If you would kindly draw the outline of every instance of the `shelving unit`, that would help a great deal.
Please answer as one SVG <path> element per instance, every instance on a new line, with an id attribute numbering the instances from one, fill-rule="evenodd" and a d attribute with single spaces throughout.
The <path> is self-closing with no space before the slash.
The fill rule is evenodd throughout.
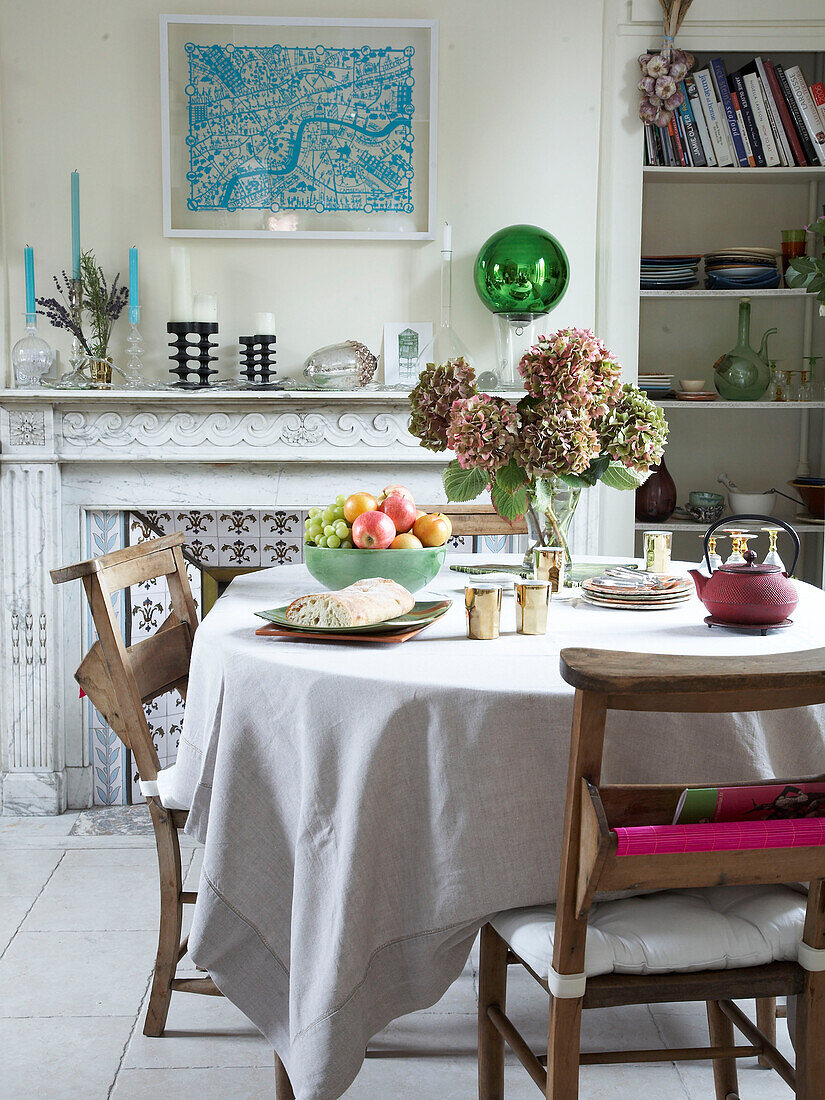
<path id="1" fill-rule="evenodd" d="M 724 247 L 749 246 L 780 247 L 780 230 L 810 224 L 821 212 L 825 188 L 825 167 L 761 168 L 684 168 L 643 166 L 642 171 L 641 254 L 698 254 Z M 796 474 L 825 472 L 824 402 L 690 402 L 671 399 L 660 402 L 670 423 L 670 440 L 665 460 L 677 486 L 679 505 L 685 504 L 690 490 L 717 490 L 716 476 L 724 470 L 746 491 L 783 490 Z M 763 329 L 778 326 L 779 333 L 771 338 L 768 356 L 785 369 L 800 370 L 806 356 L 825 353 L 825 322 L 817 324 L 815 298 L 796 289 L 746 290 L 709 290 L 698 288 L 683 290 L 639 290 L 639 372 L 668 370 L 677 378 L 704 378 L 711 389 L 715 359 L 736 344 L 737 300 L 746 297 L 753 301 L 751 344 L 758 348 Z M 729 71 L 761 53 L 801 67 L 810 81 L 823 79 L 823 53 L 811 49 L 783 48 L 779 28 L 775 44 L 755 44 L 679 43 L 697 53 L 699 69 L 707 58 L 721 54 Z M 823 524 L 794 520 L 791 502 L 778 501 L 777 512 L 804 535 L 803 577 L 821 585 L 825 579 Z M 661 525 L 634 523 L 637 554 L 641 548 L 640 531 L 657 525 L 674 532 L 674 556 L 696 558 L 696 537 L 707 525 L 675 519 Z M 689 416 L 674 410 L 691 409 Z"/>

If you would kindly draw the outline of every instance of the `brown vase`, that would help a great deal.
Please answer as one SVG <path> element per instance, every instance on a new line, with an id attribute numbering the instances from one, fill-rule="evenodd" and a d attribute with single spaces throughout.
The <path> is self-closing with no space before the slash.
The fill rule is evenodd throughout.
<path id="1" fill-rule="evenodd" d="M 636 490 L 635 505 L 635 513 L 637 521 L 661 523 L 670 518 L 676 506 L 677 500 L 677 492 L 676 487 L 663 459 L 661 463 L 652 467 L 652 472 L 646 482 Z"/>

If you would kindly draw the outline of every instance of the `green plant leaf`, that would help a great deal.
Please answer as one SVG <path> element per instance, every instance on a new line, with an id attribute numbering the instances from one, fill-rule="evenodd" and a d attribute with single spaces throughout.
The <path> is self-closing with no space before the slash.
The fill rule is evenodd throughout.
<path id="1" fill-rule="evenodd" d="M 621 463 L 611 462 L 602 477 L 603 484 L 610 488 L 621 490 L 634 490 L 640 487 L 649 477 L 649 473 L 639 473 L 629 469 Z"/>
<path id="2" fill-rule="evenodd" d="M 453 502 L 465 502 L 475 499 L 486 489 L 488 482 L 488 474 L 479 468 L 463 469 L 454 458 L 443 472 L 442 479 L 448 501 Z"/>
<path id="3" fill-rule="evenodd" d="M 524 515 L 528 508 L 527 485 L 527 478 L 525 472 L 511 459 L 509 465 L 498 470 L 491 488 L 491 500 L 497 513 L 505 519 L 513 521 Z"/>
<path id="4" fill-rule="evenodd" d="M 590 483 L 584 480 L 583 476 L 567 473 L 557 475 L 560 481 L 572 488 L 581 489 L 590 487 Z"/>

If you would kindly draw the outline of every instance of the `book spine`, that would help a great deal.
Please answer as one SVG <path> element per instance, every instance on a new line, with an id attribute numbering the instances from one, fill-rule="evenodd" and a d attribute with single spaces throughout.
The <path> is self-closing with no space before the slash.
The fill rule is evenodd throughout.
<path id="1" fill-rule="evenodd" d="M 756 57 L 755 62 L 766 106 L 776 140 L 779 154 L 784 166 L 794 166 L 794 158 L 786 135 L 768 76 L 765 63 L 761 57 Z"/>
<path id="2" fill-rule="evenodd" d="M 802 116 L 791 89 L 783 66 L 778 62 L 774 64 L 774 69 L 796 133 L 804 154 L 806 164 L 812 165 L 819 162 L 810 139 Z"/>
<path id="3" fill-rule="evenodd" d="M 699 92 L 693 77 L 689 76 L 685 81 L 684 86 L 693 119 L 698 131 L 708 167 L 713 167 L 717 166 L 717 160 L 704 113 L 701 107 Z"/>
<path id="4" fill-rule="evenodd" d="M 689 167 L 695 167 L 691 150 L 687 139 L 687 135 L 684 124 L 684 117 L 680 111 L 677 111 L 674 118 L 685 157 L 686 162 Z"/>
<path id="5" fill-rule="evenodd" d="M 679 134 L 678 127 L 672 118 L 668 124 L 668 130 L 674 150 L 677 165 L 687 166 L 687 161 L 684 152 Z"/>
<path id="6" fill-rule="evenodd" d="M 739 70 L 731 74 L 731 80 L 734 84 L 745 127 L 745 135 L 750 146 L 756 167 L 766 167 L 766 161 L 759 133 L 743 76 Z"/>
<path id="7" fill-rule="evenodd" d="M 769 84 L 785 136 L 791 152 L 793 161 L 797 166 L 803 166 L 807 164 L 804 151 L 799 139 L 787 104 L 785 100 L 777 73 L 772 62 L 767 59 L 764 64 Z"/>
<path id="8" fill-rule="evenodd" d="M 715 58 L 710 61 L 711 71 L 718 98 L 726 119 L 737 161 L 740 167 L 748 167 L 749 163 L 737 117 L 723 64 L 721 58 Z"/>
<path id="9" fill-rule="evenodd" d="M 705 69 L 695 72 L 694 77 L 699 95 L 699 101 L 704 115 L 718 165 L 722 167 L 732 165 L 732 159 L 728 142 L 722 127 L 719 105 L 714 93 L 709 69 Z"/>
<path id="10" fill-rule="evenodd" d="M 748 167 L 755 167 L 756 163 L 753 151 L 751 147 L 745 124 L 744 117 L 737 91 L 731 90 L 731 98 L 736 116 L 744 149 Z"/>
<path id="11" fill-rule="evenodd" d="M 766 166 L 770 167 L 779 166 L 781 161 L 758 75 L 754 72 L 750 72 L 743 75 L 755 123 L 759 133 Z"/>
<path id="12" fill-rule="evenodd" d="M 685 82 L 681 83 L 681 88 L 684 98 L 684 102 L 679 110 L 694 166 L 699 167 L 707 167 L 708 163 L 702 144 L 700 134 L 693 113 Z"/>
<path id="13" fill-rule="evenodd" d="M 820 118 L 801 70 L 797 65 L 787 69 L 785 75 L 804 123 L 809 138 L 813 147 L 816 158 L 821 165 L 825 165 L 825 134 Z"/>
<path id="14" fill-rule="evenodd" d="M 822 124 L 825 125 L 825 84 L 818 82 L 811 86 L 811 94 L 821 120 Z"/>

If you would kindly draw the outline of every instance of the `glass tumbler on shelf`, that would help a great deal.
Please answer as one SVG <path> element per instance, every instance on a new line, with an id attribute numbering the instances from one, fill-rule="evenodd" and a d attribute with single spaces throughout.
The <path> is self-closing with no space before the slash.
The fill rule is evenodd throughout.
<path id="1" fill-rule="evenodd" d="M 781 230 L 782 272 L 784 278 L 787 271 L 790 260 L 806 255 L 806 229 L 785 230 Z"/>
<path id="2" fill-rule="evenodd" d="M 813 379 L 811 369 L 803 369 L 800 373 L 801 379 L 798 399 L 803 402 L 812 402 L 817 400 L 817 387 Z"/>

